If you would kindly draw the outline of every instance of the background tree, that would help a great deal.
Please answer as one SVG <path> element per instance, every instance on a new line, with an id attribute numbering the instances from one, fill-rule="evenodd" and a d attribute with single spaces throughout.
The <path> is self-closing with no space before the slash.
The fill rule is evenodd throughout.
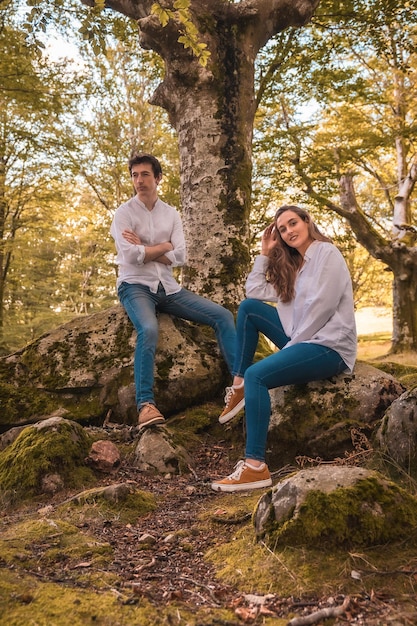
<path id="1" fill-rule="evenodd" d="M 127 161 L 132 150 L 152 148 L 155 152 L 166 155 L 164 171 L 163 193 L 173 203 L 178 205 L 178 169 L 176 140 L 163 111 L 146 103 L 146 94 L 159 71 L 150 54 L 141 52 L 136 38 L 130 37 L 129 44 L 108 41 L 107 56 L 97 56 L 87 45 L 74 63 L 67 59 L 51 60 L 42 44 L 25 39 L 15 4 L 9 3 L 9 13 L 3 13 L 0 34 L 0 218 L 0 351 L 8 352 L 63 321 L 111 305 L 116 301 L 115 284 L 114 243 L 109 234 L 110 223 L 116 206 L 131 195 L 133 190 L 128 174 Z M 145 75 L 153 66 L 155 75 L 150 79 Z M 128 20 L 118 25 L 119 31 L 128 27 Z"/>
<path id="2" fill-rule="evenodd" d="M 55 187 L 52 191 L 51 181 L 55 175 L 51 155 L 58 152 L 59 140 L 56 130 L 58 121 L 68 103 L 70 88 L 63 88 L 59 66 L 50 68 L 42 57 L 26 44 L 23 34 L 2 13 L 2 26 L 0 30 L 0 236 L 0 345 L 4 326 L 4 306 L 7 296 L 6 292 L 8 275 L 12 264 L 15 241 L 19 230 L 40 219 L 41 207 L 46 207 L 59 192 Z"/>
<path id="3" fill-rule="evenodd" d="M 320 209 L 341 217 L 345 223 L 344 231 L 354 236 L 373 258 L 381 261 L 392 272 L 394 313 L 393 351 L 415 350 L 417 346 L 417 304 L 416 300 L 417 260 L 414 189 L 417 173 L 415 156 L 416 128 L 416 26 L 417 22 L 416 3 L 379 2 L 352 2 L 345 5 L 346 14 L 329 19 L 329 3 L 322 2 L 310 30 L 293 34 L 290 54 L 263 83 L 264 95 L 259 131 L 268 148 L 268 157 L 271 163 L 270 177 L 281 188 L 293 189 L 292 194 L 295 199 L 313 201 Z M 295 54 L 299 69 L 295 76 L 291 59 Z M 300 105 L 304 100 L 305 108 L 295 107 L 294 101 Z"/>

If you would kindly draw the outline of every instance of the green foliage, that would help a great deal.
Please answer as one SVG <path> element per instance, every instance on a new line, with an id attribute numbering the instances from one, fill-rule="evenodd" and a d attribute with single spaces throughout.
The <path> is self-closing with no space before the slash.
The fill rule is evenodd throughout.
<path id="1" fill-rule="evenodd" d="M 151 14 L 157 16 L 163 27 L 167 26 L 170 20 L 172 20 L 179 25 L 179 32 L 181 33 L 178 39 L 179 43 L 183 44 L 185 49 L 189 48 L 198 59 L 200 64 L 205 67 L 210 57 L 210 53 L 207 49 L 207 45 L 200 40 L 200 34 L 193 21 L 189 10 L 190 4 L 190 0 L 175 0 L 173 4 L 173 10 L 156 2 L 152 5 Z"/>
<path id="2" fill-rule="evenodd" d="M 392 273 L 381 271 L 381 263 L 375 260 L 379 253 L 374 234 L 389 244 L 392 239 L 394 204 L 400 184 L 407 174 L 413 162 L 417 128 L 415 124 L 417 95 L 417 73 L 417 2 L 401 3 L 357 0 L 346 3 L 321 1 L 310 25 L 302 30 L 284 32 L 276 36 L 259 55 L 257 67 L 258 108 L 254 138 L 254 181 L 255 227 L 266 222 L 262 205 L 272 208 L 289 201 L 307 205 L 323 229 L 328 232 L 348 255 L 358 304 L 379 304 L 377 293 L 391 301 Z M 357 204 L 364 219 L 362 243 L 366 249 L 356 245 L 347 220 L 339 219 L 334 210 L 341 202 L 340 178 L 344 173 L 353 176 Z M 407 224 L 413 224 L 414 201 L 409 197 Z"/>
<path id="3" fill-rule="evenodd" d="M 157 56 L 141 50 L 131 21 L 118 19 L 112 21 L 112 30 L 121 38 L 119 43 L 108 37 L 105 54 L 95 55 L 90 47 L 79 47 L 79 56 L 74 63 L 49 60 L 47 50 L 28 40 L 19 28 L 15 27 L 10 15 L 0 34 L 0 98 L 2 103 L 0 145 L 0 313 L 0 353 L 11 352 L 63 322 L 113 305 L 117 300 L 115 285 L 114 243 L 108 232 L 115 208 L 133 194 L 126 161 L 134 151 L 152 152 L 162 159 L 164 174 L 161 191 L 167 201 L 179 206 L 178 153 L 174 134 L 169 127 L 165 112 L 147 103 L 161 75 L 162 65 Z M 77 31 L 72 23 L 72 34 Z"/>

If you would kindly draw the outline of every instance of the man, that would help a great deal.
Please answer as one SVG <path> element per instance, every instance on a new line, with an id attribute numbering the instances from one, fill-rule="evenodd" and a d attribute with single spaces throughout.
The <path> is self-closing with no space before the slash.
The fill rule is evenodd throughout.
<path id="1" fill-rule="evenodd" d="M 157 311 L 164 312 L 180 318 L 208 325 L 214 329 L 220 349 L 230 371 L 232 370 L 235 347 L 235 328 L 233 314 L 223 307 L 180 286 L 173 276 L 172 268 L 182 266 L 186 259 L 186 249 L 181 219 L 175 208 L 163 202 L 158 196 L 158 185 L 162 178 L 162 170 L 158 159 L 149 154 L 139 154 L 129 160 L 129 171 L 137 195 L 117 208 L 111 227 L 111 233 L 116 243 L 118 271 L 117 286 L 119 298 L 137 332 L 137 340 L 134 359 L 134 375 L 138 413 L 138 423 L 140 428 L 163 423 L 164 417 L 155 405 L 153 389 L 154 377 L 154 360 L 158 337 Z"/>

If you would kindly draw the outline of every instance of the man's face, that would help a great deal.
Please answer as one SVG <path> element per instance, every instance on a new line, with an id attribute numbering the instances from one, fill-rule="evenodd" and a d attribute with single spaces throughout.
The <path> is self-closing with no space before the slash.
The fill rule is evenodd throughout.
<path id="1" fill-rule="evenodd" d="M 133 166 L 131 172 L 132 181 L 136 192 L 140 200 L 144 202 L 156 199 L 157 195 L 157 187 L 162 177 L 155 178 L 152 167 L 150 163 L 142 163 Z"/>

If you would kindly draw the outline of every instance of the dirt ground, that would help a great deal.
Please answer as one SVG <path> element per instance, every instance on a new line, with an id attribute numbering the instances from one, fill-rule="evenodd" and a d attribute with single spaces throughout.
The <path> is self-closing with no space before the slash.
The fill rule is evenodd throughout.
<path id="1" fill-rule="evenodd" d="M 193 463 L 188 474 L 161 477 L 141 472 L 124 461 L 114 475 L 103 477 L 101 484 L 130 481 L 155 495 L 157 503 L 156 509 L 130 523 L 99 514 L 87 518 L 80 526 L 100 544 L 111 545 L 112 555 L 104 568 L 113 579 L 112 591 L 124 607 L 133 607 L 146 601 L 151 606 L 159 608 L 160 620 L 154 624 L 166 624 L 234 626 L 241 624 L 283 625 L 288 624 L 352 624 L 360 626 L 409 625 L 417 623 L 417 600 L 414 594 L 405 594 L 400 602 L 394 601 L 384 586 L 383 590 L 374 589 L 372 593 L 338 594 L 323 593 L 315 596 L 268 594 L 257 589 L 256 578 L 252 581 L 250 592 L 219 578 L 215 568 L 206 557 L 208 549 L 230 543 L 232 554 L 235 535 L 243 528 L 250 526 L 254 499 L 241 500 L 237 510 L 230 507 L 230 497 L 211 491 L 210 480 L 230 472 L 230 458 L 234 453 L 227 444 L 207 436 L 193 452 Z M 51 543 L 49 539 L 34 541 L 24 548 L 30 550 L 33 565 L 25 564 L 25 573 L 43 582 L 81 590 L 91 585 L 93 562 L 87 560 L 77 563 L 62 550 L 50 558 Z M 4 514 L 0 521 L 3 532 L 23 519 L 39 517 L 39 504 Z M 72 619 L 55 621 L 45 615 L 45 622 L 31 620 L 31 596 L 26 593 L 19 601 L 27 603 L 27 621 L 9 621 L 0 623 L 15 626 L 22 624 L 44 624 L 50 626 L 72 624 Z M 169 607 L 186 607 L 194 617 L 193 621 L 163 616 Z M 3 560 L 0 553 L 0 568 L 19 571 L 19 557 Z M 143 625 L 143 621 L 98 621 L 91 616 L 84 623 Z M 323 611 L 331 612 L 344 603 L 345 608 L 338 617 L 325 621 Z M 57 496 L 47 505 L 55 509 L 71 493 Z M 90 584 L 79 575 L 83 568 L 89 570 Z M 227 617 L 218 617 L 218 609 L 225 609 Z M 152 540 L 143 542 L 144 535 L 152 536 Z M 411 576 L 417 580 L 417 570 Z M 310 620 L 293 622 L 289 619 Z M 16 601 L 16 593 L 11 600 Z"/>
<path id="2" fill-rule="evenodd" d="M 20 542 L 21 524 L 48 519 L 52 525 L 61 516 L 62 504 L 75 496 L 70 492 L 61 492 L 36 502 L 13 507 L 2 506 L 0 516 L 0 625 L 75 626 L 92 623 L 102 626 L 235 626 L 246 624 L 273 626 L 317 624 L 339 626 L 347 624 L 358 626 L 409 626 L 417 624 L 417 558 L 412 548 L 407 555 L 407 560 L 394 562 L 371 585 L 358 585 L 355 592 L 340 583 L 319 585 L 317 593 L 288 593 L 285 589 L 266 592 L 261 575 L 268 555 L 255 556 L 252 515 L 258 494 L 233 496 L 214 492 L 210 487 L 211 480 L 225 475 L 231 471 L 243 442 L 242 420 L 233 428 L 242 430 L 232 443 L 205 431 L 193 446 L 191 464 L 182 474 L 161 476 L 140 471 L 130 463 L 128 453 L 114 473 L 97 477 L 97 486 L 127 482 L 152 495 L 156 503 L 155 509 L 126 521 L 116 513 L 109 515 L 93 504 L 69 521 L 79 529 L 80 533 L 94 539 L 95 546 L 106 546 L 109 550 L 102 560 L 72 552 L 65 542 L 61 531 L 43 536 L 32 536 L 28 532 Z M 359 345 L 359 358 L 403 362 L 405 357 L 385 357 L 389 349 L 389 340 L 384 335 Z M 107 617 L 101 617 L 86 605 L 86 591 L 103 603 L 105 594 L 117 599 L 118 608 L 117 619 L 109 609 Z M 231 561 L 236 570 L 242 569 L 242 575 L 230 578 L 222 575 L 207 554 L 220 548 L 227 549 L 225 561 Z M 117 433 L 108 430 L 107 435 L 131 445 L 135 435 L 129 428 L 120 426 Z M 71 590 L 70 610 L 59 612 L 56 606 L 64 590 Z M 39 612 L 40 597 L 39 582 L 50 593 Z M 283 468 L 271 475 L 275 483 L 293 468 Z M 130 612 L 146 605 L 147 619 Z M 349 558 L 357 558 L 371 570 L 363 554 L 348 554 Z M 405 581 L 402 594 L 393 589 L 399 578 Z M 243 553 L 236 555 L 237 545 L 242 549 L 242 537 L 248 537 Z M 254 572 L 249 575 L 246 561 L 252 557 Z M 287 566 L 275 558 L 277 574 Z"/>

